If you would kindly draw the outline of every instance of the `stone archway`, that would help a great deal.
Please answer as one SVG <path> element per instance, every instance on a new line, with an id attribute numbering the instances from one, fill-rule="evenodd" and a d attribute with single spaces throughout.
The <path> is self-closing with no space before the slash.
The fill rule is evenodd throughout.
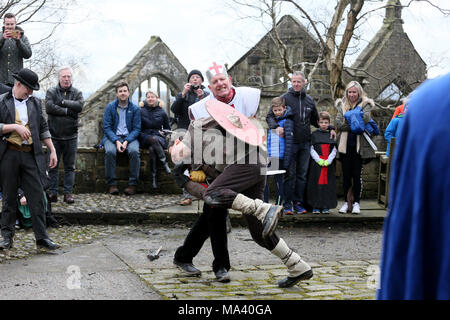
<path id="1" fill-rule="evenodd" d="M 174 96 L 183 88 L 188 74 L 186 70 L 169 48 L 158 36 L 152 36 L 148 43 L 139 51 L 133 59 L 104 85 L 86 100 L 83 111 L 80 116 L 80 126 L 78 142 L 79 147 L 91 147 L 99 142 L 103 136 L 103 131 L 102 124 L 104 111 L 108 103 L 114 100 L 116 96 L 114 85 L 120 80 L 124 79 L 128 83 L 131 94 L 141 87 L 142 83 L 154 77 L 160 81 L 164 82 L 168 89 L 168 94 Z M 166 109 L 170 107 L 168 98 Z M 163 100 L 168 97 L 162 97 Z"/>

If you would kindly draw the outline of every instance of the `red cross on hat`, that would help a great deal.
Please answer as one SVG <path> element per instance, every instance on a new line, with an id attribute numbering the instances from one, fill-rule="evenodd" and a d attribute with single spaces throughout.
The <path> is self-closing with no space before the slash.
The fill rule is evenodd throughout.
<path id="1" fill-rule="evenodd" d="M 210 81 L 212 77 L 218 74 L 223 74 L 227 76 L 228 76 L 226 69 L 224 66 L 224 64 L 217 64 L 217 62 L 213 62 L 212 66 L 210 66 L 206 72 L 206 76 L 208 80 L 209 81 Z"/>

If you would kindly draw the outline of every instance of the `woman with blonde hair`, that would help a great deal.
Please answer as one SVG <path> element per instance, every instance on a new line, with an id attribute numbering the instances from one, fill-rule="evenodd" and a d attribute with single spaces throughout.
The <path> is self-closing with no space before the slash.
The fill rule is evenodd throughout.
<path id="1" fill-rule="evenodd" d="M 141 148 L 145 148 L 149 150 L 150 166 L 152 173 L 152 187 L 157 189 L 157 159 L 161 162 L 167 174 L 171 172 L 171 171 L 167 163 L 164 149 L 167 149 L 167 143 L 164 135 L 162 129 L 170 130 L 170 127 L 168 115 L 162 107 L 163 103 L 155 92 L 149 90 L 146 94 L 146 99 L 142 108 L 141 109 L 141 132 L 139 136 L 139 140 Z"/>
<path id="2" fill-rule="evenodd" d="M 360 213 L 360 207 L 359 203 L 362 190 L 362 173 L 363 159 L 375 158 L 375 152 L 362 134 L 352 132 L 349 124 L 344 117 L 345 113 L 359 106 L 363 109 L 363 120 L 366 125 L 371 120 L 371 112 L 375 106 L 374 101 L 368 98 L 360 84 L 356 81 L 351 81 L 346 87 L 343 99 L 337 99 L 335 105 L 338 111 L 336 118 L 336 127 L 338 131 L 337 142 L 339 157 L 342 164 L 343 181 L 344 201 L 344 205 L 339 209 L 339 213 L 346 213 L 349 209 L 349 196 L 353 196 L 353 200 L 351 204 L 352 209 L 352 213 L 356 214 Z M 347 193 L 352 187 L 352 195 Z"/>

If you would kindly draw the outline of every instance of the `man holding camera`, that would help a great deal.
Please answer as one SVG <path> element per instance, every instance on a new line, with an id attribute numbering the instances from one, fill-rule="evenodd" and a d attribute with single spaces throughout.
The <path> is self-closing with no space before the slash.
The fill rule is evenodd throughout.
<path id="1" fill-rule="evenodd" d="M 174 102 L 171 107 L 171 111 L 173 112 L 177 119 L 178 129 L 185 129 L 185 130 L 189 127 L 190 121 L 188 110 L 189 106 L 197 102 L 205 97 L 209 95 L 209 93 L 204 91 L 205 87 L 201 84 L 205 81 L 204 80 L 202 73 L 198 70 L 193 69 L 188 76 L 188 82 L 184 86 L 183 91 L 178 94 Z M 179 204 L 183 206 L 192 204 L 192 197 L 183 187 L 183 194 L 184 198 Z"/>
<path id="2" fill-rule="evenodd" d="M 6 13 L 4 17 L 4 23 L 2 33 L 0 37 L 0 82 L 9 86 L 12 87 L 14 83 L 14 79 L 12 75 L 23 68 L 23 59 L 27 59 L 31 57 L 32 53 L 31 46 L 28 39 L 24 34 L 24 31 L 16 25 L 16 18 L 14 14 L 10 13 Z"/>

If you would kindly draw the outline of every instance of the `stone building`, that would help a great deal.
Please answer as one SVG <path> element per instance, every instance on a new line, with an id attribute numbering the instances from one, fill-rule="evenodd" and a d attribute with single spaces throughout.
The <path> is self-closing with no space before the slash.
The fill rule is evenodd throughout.
<path id="1" fill-rule="evenodd" d="M 362 84 L 369 97 L 376 99 L 378 103 L 386 104 L 393 103 L 399 99 L 387 99 L 389 95 L 401 97 L 407 95 L 426 79 L 426 65 L 415 49 L 410 39 L 403 29 L 401 15 L 402 8 L 399 0 L 388 0 L 383 23 L 381 28 L 358 57 L 353 65 L 344 68 L 343 77 L 345 83 L 355 79 Z M 279 84 L 283 76 L 283 72 L 276 46 L 269 31 L 260 41 L 229 68 L 229 72 L 235 84 L 240 85 L 257 86 L 262 89 L 262 105 L 260 109 L 260 114 L 266 114 L 272 98 L 280 95 L 288 90 L 287 83 Z M 295 17 L 287 15 L 281 18 L 277 25 L 279 35 L 288 48 L 289 62 L 299 70 L 304 63 L 306 76 L 316 61 L 320 46 L 315 38 Z M 329 76 L 324 61 L 315 72 L 307 89 L 308 93 L 314 98 L 319 109 L 326 109 L 335 115 L 329 84 Z"/>
<path id="2" fill-rule="evenodd" d="M 287 91 L 287 84 L 284 80 L 282 67 L 280 63 L 280 58 L 270 30 L 259 42 L 231 66 L 228 71 L 233 80 L 233 84 L 239 86 L 252 86 L 262 88 L 261 102 L 257 117 L 264 118 L 268 110 L 272 98 L 280 95 Z M 277 25 L 278 32 L 282 41 L 286 44 L 290 63 L 295 66 L 300 70 L 303 63 L 305 68 L 305 75 L 309 72 L 316 61 L 320 50 L 320 45 L 308 30 L 294 17 L 290 15 L 286 15 L 281 18 Z M 329 88 L 329 75 L 324 62 L 322 62 L 314 74 L 311 82 L 308 88 L 308 93 L 313 96 L 318 104 L 331 104 L 331 96 Z"/>
<path id="3" fill-rule="evenodd" d="M 403 28 L 403 21 L 401 17 L 402 10 L 400 0 L 390 0 L 387 7 L 383 25 L 360 55 L 352 66 L 346 69 L 345 80 L 355 79 L 364 84 L 364 88 L 368 95 L 379 100 L 395 100 L 389 98 L 389 94 L 393 95 L 406 96 L 425 80 L 427 76 L 426 64 L 414 48 L 414 46 Z M 388 90 L 392 92 L 385 92 Z"/>

